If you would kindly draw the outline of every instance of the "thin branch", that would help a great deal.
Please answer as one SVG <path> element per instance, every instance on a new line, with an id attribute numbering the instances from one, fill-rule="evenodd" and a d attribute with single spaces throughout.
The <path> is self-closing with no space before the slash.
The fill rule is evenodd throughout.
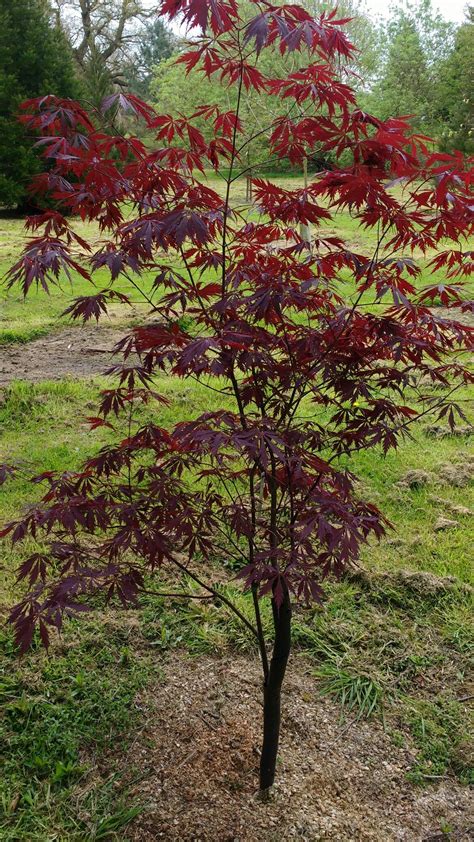
<path id="1" fill-rule="evenodd" d="M 251 632 L 259 641 L 258 631 L 234 604 L 224 595 L 211 586 L 202 581 L 196 574 L 191 571 L 174 557 L 169 557 L 171 562 L 203 588 L 206 590 L 229 607 L 232 611 Z"/>
<path id="2" fill-rule="evenodd" d="M 173 593 L 150 590 L 150 589 L 141 588 L 139 593 L 141 593 L 157 597 L 170 598 L 180 598 L 202 600 L 211 600 L 215 598 L 211 595 L 202 595 L 179 592 Z"/>

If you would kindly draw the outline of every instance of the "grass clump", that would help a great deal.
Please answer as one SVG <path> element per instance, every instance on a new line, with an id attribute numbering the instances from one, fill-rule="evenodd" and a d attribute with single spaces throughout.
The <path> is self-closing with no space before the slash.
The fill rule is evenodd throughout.
<path id="1" fill-rule="evenodd" d="M 47 327 L 23 327 L 20 325 L 13 329 L 5 328 L 0 331 L 0 347 L 2 344 L 6 345 L 25 344 L 48 335 L 49 331 Z"/>
<path id="2" fill-rule="evenodd" d="M 399 571 L 393 574 L 360 574 L 351 581 L 328 585 L 328 603 L 303 624 L 297 624 L 297 641 L 311 659 L 318 662 L 314 673 L 319 691 L 334 698 L 341 704 L 343 715 L 359 718 L 381 715 L 389 730 L 403 740 L 404 733 L 415 748 L 416 760 L 409 776 L 414 783 L 425 784 L 448 775 L 456 775 L 463 784 L 473 780 L 473 756 L 468 747 L 471 743 L 473 722 L 467 713 L 467 705 L 471 699 L 468 681 L 469 656 L 474 650 L 474 632 L 472 624 L 472 590 L 455 579 L 447 580 L 425 575 Z"/>
<path id="3" fill-rule="evenodd" d="M 342 669 L 338 664 L 329 661 L 322 664 L 314 673 L 319 682 L 321 693 L 334 696 L 340 703 L 344 713 L 356 712 L 356 718 L 368 718 L 374 713 L 381 709 L 383 698 L 383 688 L 372 676 Z"/>

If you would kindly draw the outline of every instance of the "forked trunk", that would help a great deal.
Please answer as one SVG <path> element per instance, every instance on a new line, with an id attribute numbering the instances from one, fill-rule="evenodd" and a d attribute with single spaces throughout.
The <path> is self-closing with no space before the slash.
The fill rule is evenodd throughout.
<path id="1" fill-rule="evenodd" d="M 264 686 L 264 719 L 263 740 L 260 767 L 260 794 L 265 795 L 274 783 L 280 731 L 281 689 L 291 648 L 291 605 L 288 591 L 284 583 L 284 595 L 282 604 L 278 607 L 273 597 L 272 602 L 275 635 L 273 651 L 268 676 Z"/>

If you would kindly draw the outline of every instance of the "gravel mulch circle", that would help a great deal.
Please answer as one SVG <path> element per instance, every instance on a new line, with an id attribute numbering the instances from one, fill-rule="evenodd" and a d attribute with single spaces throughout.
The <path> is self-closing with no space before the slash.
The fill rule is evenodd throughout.
<path id="1" fill-rule="evenodd" d="M 259 662 L 234 655 L 225 660 L 201 656 L 198 660 L 174 653 L 164 665 L 162 680 L 140 702 L 145 712 L 145 724 L 124 760 L 126 765 L 141 769 L 141 780 L 129 794 L 146 807 L 127 832 L 127 838 L 139 842 L 163 839 L 173 842 L 280 842 L 287 840 L 354 842 L 374 842 L 446 840 L 464 842 L 474 839 L 474 821 L 469 791 L 450 778 L 430 783 L 427 788 L 417 787 L 405 778 L 416 757 L 415 749 L 395 747 L 379 721 L 341 721 L 340 708 L 330 700 L 319 697 L 304 659 L 293 656 L 284 688 L 282 737 L 277 785 L 272 800 L 264 804 L 255 796 L 261 719 Z"/>

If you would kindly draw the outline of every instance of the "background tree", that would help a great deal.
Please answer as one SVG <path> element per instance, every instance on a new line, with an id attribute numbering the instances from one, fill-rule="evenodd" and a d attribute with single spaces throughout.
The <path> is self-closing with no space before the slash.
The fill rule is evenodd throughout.
<path id="1" fill-rule="evenodd" d="M 350 84 L 360 95 L 370 90 L 373 83 L 380 69 L 382 57 L 382 30 L 374 16 L 373 11 L 369 10 L 364 0 L 343 0 L 337 4 L 339 18 L 347 19 L 345 29 L 352 42 L 357 45 L 357 52 L 344 64 L 344 68 L 348 72 Z M 317 15 L 331 10 L 334 6 L 326 0 L 305 0 L 304 5 L 310 13 Z"/>
<path id="2" fill-rule="evenodd" d="M 415 22 L 404 15 L 401 15 L 391 27 L 387 58 L 381 77 L 373 89 L 370 104 L 375 113 L 383 119 L 399 114 L 416 115 L 417 128 L 426 132 L 432 124 L 434 106 L 432 96 L 432 83 L 425 54 Z"/>
<path id="3" fill-rule="evenodd" d="M 151 99 L 160 110 L 169 112 L 172 116 L 193 114 L 196 102 L 216 105 L 220 107 L 235 108 L 237 94 L 235 90 L 222 87 L 202 74 L 194 76 L 192 88 L 188 84 L 185 66 L 178 61 L 180 48 L 183 52 L 186 48 L 184 42 L 174 56 L 155 67 L 149 88 Z M 243 98 L 242 107 L 245 112 L 245 126 L 249 142 L 246 147 L 245 168 L 273 171 L 287 170 L 296 174 L 301 173 L 301 169 L 291 165 L 287 160 L 279 159 L 271 155 L 269 142 L 270 132 L 267 128 L 277 116 L 286 113 L 286 102 L 278 102 L 265 90 L 249 90 Z M 345 80 L 355 89 L 360 91 L 368 89 L 377 67 L 378 55 L 377 44 L 378 30 L 370 21 L 363 5 L 355 0 L 348 0 L 339 7 L 340 17 L 350 19 L 347 25 L 349 36 L 360 46 L 344 66 Z M 259 55 L 259 67 L 266 76 L 278 78 L 299 68 L 300 58 L 291 53 L 281 54 L 277 48 L 270 48 Z M 304 6 L 310 14 L 319 16 L 330 8 L 323 0 L 306 0 Z M 309 162 L 309 170 L 315 170 L 331 156 L 321 156 L 315 148 Z M 240 2 L 239 12 L 243 19 L 251 19 L 254 13 L 252 2 Z M 195 123 L 206 138 L 211 136 L 212 128 L 204 117 Z"/>
<path id="4" fill-rule="evenodd" d="M 143 593 L 167 595 L 171 586 L 181 599 L 218 599 L 246 625 L 260 650 L 263 678 L 263 735 L 259 786 L 265 794 L 274 781 L 279 740 L 281 691 L 291 647 L 292 602 L 308 605 L 321 598 L 324 577 L 341 574 L 357 561 L 362 545 L 383 535 L 388 523 L 375 505 L 364 499 L 348 466 L 352 454 L 376 447 L 383 454 L 394 448 L 414 420 L 432 413 L 454 425 L 457 390 L 473 379 L 462 355 L 473 347 L 473 331 L 456 316 L 469 307 L 463 279 L 472 265 L 463 243 L 472 223 L 470 173 L 462 155 L 431 154 L 404 119 L 382 121 L 358 109 L 353 91 L 341 79 L 341 66 L 355 51 L 335 13 L 314 18 L 300 6 L 255 6 L 255 15 L 245 23 L 230 0 L 164 0 L 162 10 L 201 30 L 182 58 L 193 78 L 198 69 L 237 93 L 233 110 L 198 104 L 191 118 L 161 114 L 133 95 L 115 94 L 103 103 L 102 112 L 134 114 L 157 138 L 152 151 L 137 137 L 106 136 L 80 104 L 42 99 L 29 104 L 29 126 L 44 135 L 44 155 L 52 165 L 41 186 L 70 211 L 100 223 L 103 241 L 86 243 L 62 213 L 51 212 L 29 220 L 36 235 L 8 276 L 26 294 L 35 283 L 46 289 L 72 270 L 92 281 L 108 269 L 111 282 L 73 301 L 67 312 L 84 321 L 101 316 L 111 300 L 129 301 L 113 287 L 117 277 L 126 276 L 151 308 L 155 320 L 138 325 L 116 346 L 116 387 L 105 390 L 92 426 L 114 428 L 114 417 L 124 414 L 128 430 L 90 459 L 79 472 L 37 477 L 48 486 L 43 499 L 0 533 L 37 543 L 18 571 L 29 587 L 9 616 L 22 651 L 31 646 L 36 628 L 45 646 L 51 630 L 101 597 L 130 605 Z M 271 153 L 301 166 L 316 148 L 334 155 L 334 167 L 319 172 L 306 188 L 286 189 L 263 178 L 254 181 L 257 212 L 233 205 L 232 192 L 245 149 L 245 94 L 263 90 L 276 100 L 269 141 Z M 223 401 L 218 408 L 165 427 L 159 423 L 160 406 L 169 402 L 158 390 L 161 373 L 196 380 Z M 340 207 L 373 233 L 373 243 L 363 252 L 323 229 Z M 213 580 L 215 564 L 234 573 L 253 598 L 254 616 L 249 620 Z M 296 69 L 277 78 L 261 71 L 261 54 L 276 48 L 296 54 Z M 271 601 L 274 634 L 270 653 L 260 618 L 260 599 Z M 416 257 L 443 242 L 427 269 L 436 275 L 424 286 Z M 223 195 L 201 181 L 205 165 L 213 168 L 224 184 Z M 300 224 L 316 223 L 319 229 L 312 245 L 298 235 Z M 214 130 L 208 141 L 193 122 L 204 117 Z M 432 305 L 438 299 L 451 314 L 438 315 Z M 136 410 L 145 404 L 152 411 L 146 419 Z M 5 479 L 14 470 L 3 465 L 0 476 Z M 393 192 L 393 181 L 403 182 L 403 191 Z"/>
<path id="5" fill-rule="evenodd" d="M 433 0 L 399 0 L 390 6 L 389 14 L 386 19 L 378 19 L 379 32 L 378 39 L 382 63 L 387 59 L 389 47 L 398 30 L 401 21 L 406 20 L 410 21 L 415 25 L 428 67 L 434 68 L 447 58 L 453 45 L 456 28 L 455 24 L 444 19 L 439 10 L 433 7 Z"/>
<path id="6" fill-rule="evenodd" d="M 190 87 L 185 65 L 179 61 L 179 52 L 169 59 L 155 66 L 150 88 L 151 101 L 162 111 L 167 112 L 174 117 L 181 115 L 189 117 L 195 112 L 196 103 L 218 106 L 221 110 L 234 110 L 237 103 L 238 91 L 234 88 L 217 85 L 214 78 L 209 79 L 203 74 L 196 74 Z M 287 103 L 276 102 L 265 89 L 247 91 L 241 98 L 241 108 L 245 118 L 245 154 L 242 160 L 242 169 L 258 166 L 269 169 L 288 169 L 288 161 L 283 162 L 271 155 L 269 139 L 271 125 L 277 116 L 287 112 Z M 285 73 L 290 73 L 295 67 L 293 56 L 281 56 L 277 50 L 268 50 L 259 57 L 259 67 L 269 77 L 278 77 Z M 195 119 L 195 125 L 209 141 L 215 131 L 204 113 L 202 118 Z"/>
<path id="7" fill-rule="evenodd" d="M 169 58 L 177 48 L 178 40 L 160 18 L 156 17 L 155 19 L 147 20 L 141 30 L 139 42 L 131 58 L 131 65 L 129 70 L 125 72 L 129 88 L 142 97 L 149 98 L 150 94 L 150 86 L 153 79 L 153 70 Z"/>
<path id="8" fill-rule="evenodd" d="M 438 86 L 436 92 L 436 105 L 437 117 L 441 125 L 441 139 L 442 147 L 447 150 L 460 149 L 469 154 L 474 153 L 474 8 L 470 7 L 467 12 L 467 20 L 457 29 L 453 48 L 449 56 L 440 66 Z"/>
<path id="9" fill-rule="evenodd" d="M 89 97 L 95 104 L 99 103 L 106 87 L 110 93 L 116 85 L 123 86 L 133 79 L 143 79 L 143 59 L 148 55 L 154 59 L 160 48 L 165 47 L 166 33 L 162 24 L 156 21 L 156 11 L 147 0 L 53 0 L 57 22 L 66 34 L 75 58 L 77 69 L 87 89 Z M 152 71 L 150 65 L 145 73 Z"/>
<path id="10" fill-rule="evenodd" d="M 64 96 L 74 96 L 78 94 L 78 87 L 74 76 L 73 65 L 68 45 L 60 30 L 52 24 L 47 3 L 42 0 L 0 0 L 0 205 L 12 208 L 24 205 L 27 195 L 27 188 L 33 176 L 42 166 L 29 137 L 17 119 L 20 102 L 26 98 L 49 94 Z"/>
<path id="11" fill-rule="evenodd" d="M 455 29 L 454 25 L 446 21 L 433 8 L 431 0 L 418 0 L 418 2 L 406 2 L 393 6 L 388 20 L 380 22 L 378 36 L 379 62 L 374 74 L 374 81 L 363 102 L 378 116 L 385 118 L 392 114 L 415 114 L 417 129 L 436 135 L 438 131 L 436 93 L 440 69 L 452 47 Z"/>

